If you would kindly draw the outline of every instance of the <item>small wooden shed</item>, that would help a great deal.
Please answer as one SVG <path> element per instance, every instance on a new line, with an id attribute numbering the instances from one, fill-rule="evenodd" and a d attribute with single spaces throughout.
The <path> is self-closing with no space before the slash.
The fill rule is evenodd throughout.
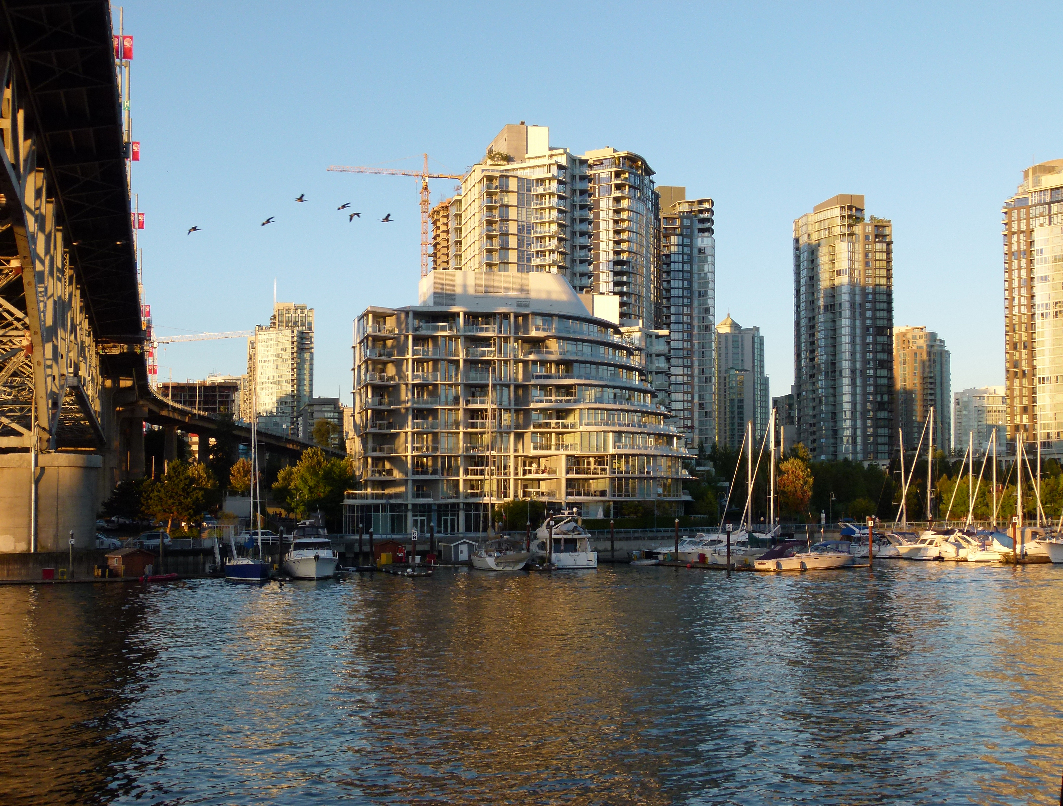
<path id="1" fill-rule="evenodd" d="M 155 562 L 155 553 L 139 548 L 124 548 L 109 552 L 105 555 L 107 561 L 108 575 L 122 577 L 140 577 L 150 572 Z"/>
<path id="2" fill-rule="evenodd" d="M 461 539 L 451 542 L 444 542 L 439 544 L 440 554 L 442 562 L 448 564 L 465 564 L 470 563 L 472 552 L 476 545 L 475 541 L 467 539 Z"/>

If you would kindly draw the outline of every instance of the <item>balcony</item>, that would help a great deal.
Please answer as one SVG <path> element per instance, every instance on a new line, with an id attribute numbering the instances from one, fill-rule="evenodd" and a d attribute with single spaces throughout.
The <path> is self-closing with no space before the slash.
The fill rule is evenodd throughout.
<path id="1" fill-rule="evenodd" d="M 548 420 L 532 421 L 532 428 L 536 430 L 576 430 L 579 426 L 578 422 L 574 421 Z"/>
<path id="2" fill-rule="evenodd" d="M 370 372 L 365 375 L 366 383 L 387 383 L 389 384 L 398 383 L 399 379 L 397 375 L 391 375 L 384 373 Z"/>
<path id="3" fill-rule="evenodd" d="M 414 328 L 414 332 L 419 333 L 448 333 L 452 332 L 450 323 L 444 322 L 424 322 L 422 323 L 417 323 Z"/>
<path id="4" fill-rule="evenodd" d="M 466 372 L 463 382 L 468 383 L 476 383 L 485 384 L 491 381 L 491 375 L 488 373 L 478 373 Z"/>
<path id="5" fill-rule="evenodd" d="M 493 324 L 477 325 L 465 324 L 462 329 L 462 333 L 467 334 L 493 334 L 497 333 L 497 326 Z"/>
<path id="6" fill-rule="evenodd" d="M 415 372 L 411 373 L 411 381 L 414 383 L 429 383 L 438 382 L 440 379 L 440 373 L 438 372 Z"/>
<path id="7" fill-rule="evenodd" d="M 467 348 L 465 352 L 467 358 L 471 359 L 488 358 L 496 358 L 496 349 L 492 347 L 476 347 L 474 348 Z"/>
<path id="8" fill-rule="evenodd" d="M 439 405 L 440 398 L 436 397 L 415 397 L 411 402 L 411 406 L 416 408 L 419 407 L 434 407 Z"/>
<path id="9" fill-rule="evenodd" d="M 466 429 L 471 430 L 488 430 L 491 426 L 491 422 L 484 420 L 471 420 L 466 425 Z"/>
<path id="10" fill-rule="evenodd" d="M 367 478 L 392 478 L 396 476 L 395 471 L 390 468 L 372 468 L 367 471 Z"/>
<path id="11" fill-rule="evenodd" d="M 371 446 L 368 451 L 369 455 L 374 455 L 378 456 L 383 455 L 393 455 L 397 453 L 396 447 L 391 445 L 380 445 L 378 446 Z"/>
<path id="12" fill-rule="evenodd" d="M 488 399 L 485 395 L 481 397 L 466 397 L 464 401 L 464 405 L 469 406 L 484 406 L 488 405 Z"/>
<path id="13" fill-rule="evenodd" d="M 390 421 L 371 420 L 368 425 L 367 430 L 371 432 L 391 432 L 395 430 L 394 422 Z"/>
<path id="14" fill-rule="evenodd" d="M 439 420 L 414 420 L 412 424 L 413 430 L 422 431 L 430 431 L 439 430 Z"/>
<path id="15" fill-rule="evenodd" d="M 397 355 L 397 351 L 392 348 L 387 349 L 371 348 L 366 351 L 366 357 L 371 359 L 392 358 Z"/>

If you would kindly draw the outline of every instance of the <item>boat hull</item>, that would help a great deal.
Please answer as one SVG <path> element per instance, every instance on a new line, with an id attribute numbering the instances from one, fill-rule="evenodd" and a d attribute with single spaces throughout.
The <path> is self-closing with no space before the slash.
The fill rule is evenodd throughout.
<path id="1" fill-rule="evenodd" d="M 578 551 L 574 552 L 554 553 L 552 559 L 554 570 L 565 570 L 596 569 L 598 564 L 596 551 Z"/>
<path id="2" fill-rule="evenodd" d="M 1047 540 L 1045 543 L 1045 548 L 1048 556 L 1051 563 L 1058 564 L 1063 563 L 1063 540 L 1058 541 L 1054 540 Z"/>
<path id="3" fill-rule="evenodd" d="M 225 568 L 225 578 L 232 581 L 245 582 L 258 582 L 267 581 L 270 576 L 270 564 L 262 562 L 237 559 L 239 560 L 227 562 Z"/>
<path id="4" fill-rule="evenodd" d="M 783 557 L 765 560 L 754 560 L 754 567 L 755 571 L 768 572 L 823 570 L 851 566 L 855 558 L 849 554 L 834 553 L 828 554 L 814 554 L 800 554 L 790 557 Z"/>
<path id="5" fill-rule="evenodd" d="M 316 556 L 311 555 L 303 557 L 286 557 L 283 564 L 284 571 L 292 578 L 313 580 L 330 578 L 334 576 L 338 561 L 338 556 Z"/>
<path id="6" fill-rule="evenodd" d="M 519 571 L 524 569 L 530 559 L 530 555 L 526 553 L 498 555 L 494 556 L 486 555 L 481 556 L 474 553 L 470 559 L 473 569 L 488 571 Z"/>

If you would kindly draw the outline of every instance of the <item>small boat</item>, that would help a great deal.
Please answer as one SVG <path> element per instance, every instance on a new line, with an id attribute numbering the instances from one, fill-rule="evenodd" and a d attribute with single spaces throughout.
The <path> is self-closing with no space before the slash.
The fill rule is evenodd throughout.
<path id="1" fill-rule="evenodd" d="M 1056 564 L 1063 563 L 1063 536 L 1055 536 L 1051 537 L 1046 537 L 1044 541 L 1045 549 L 1051 563 Z"/>
<path id="2" fill-rule="evenodd" d="M 902 551 L 902 556 L 906 559 L 921 561 L 932 561 L 948 559 L 958 559 L 959 548 L 948 540 L 949 536 L 930 530 L 923 532 L 915 543 L 911 551 L 907 552 Z"/>
<path id="3" fill-rule="evenodd" d="M 258 582 L 267 581 L 270 577 L 270 564 L 247 557 L 235 557 L 228 560 L 225 564 L 225 578 L 232 581 L 249 582 Z"/>
<path id="4" fill-rule="evenodd" d="M 789 541 L 770 550 L 753 562 L 754 571 L 771 572 L 821 570 L 845 567 L 853 565 L 855 559 L 848 549 L 849 545 L 848 541 L 824 541 L 810 547 L 805 551 L 795 551 L 795 544 Z"/>
<path id="5" fill-rule="evenodd" d="M 661 561 L 660 556 L 650 556 L 655 555 L 655 551 L 632 551 L 629 564 L 636 567 L 643 567 L 659 565 Z"/>
<path id="6" fill-rule="evenodd" d="M 598 564 L 597 552 L 591 549 L 589 533 L 579 524 L 576 514 L 564 511 L 558 516 L 553 516 L 537 530 L 532 548 L 535 560 L 552 562 L 552 567 L 557 570 L 596 569 Z M 548 541 L 552 533 L 552 546 L 548 547 Z"/>
<path id="7" fill-rule="evenodd" d="M 531 557 L 530 553 L 523 550 L 523 545 L 517 541 L 501 538 L 486 543 L 478 547 L 473 553 L 470 559 L 473 568 L 486 571 L 519 571 L 524 569 Z"/>
<path id="8" fill-rule="evenodd" d="M 875 559 L 891 559 L 900 558 L 901 554 L 896 544 L 890 541 L 888 536 L 875 536 L 873 555 Z M 867 559 L 869 555 L 868 544 L 865 540 L 865 542 L 855 542 L 851 544 L 851 552 L 856 559 Z"/>

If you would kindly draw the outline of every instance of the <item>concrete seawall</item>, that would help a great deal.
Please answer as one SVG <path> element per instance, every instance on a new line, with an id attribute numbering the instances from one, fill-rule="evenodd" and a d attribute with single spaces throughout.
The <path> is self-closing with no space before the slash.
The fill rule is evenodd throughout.
<path id="1" fill-rule="evenodd" d="M 70 562 L 70 556 L 67 551 L 58 552 L 18 553 L 0 554 L 0 581 L 37 582 L 42 580 L 42 570 L 46 568 L 56 569 L 57 577 L 59 569 L 67 569 Z M 213 551 L 197 549 L 174 549 L 165 552 L 162 570 L 166 573 L 176 573 L 182 576 L 202 576 L 206 574 L 207 565 L 213 562 Z M 95 579 L 94 570 L 97 566 L 106 565 L 106 550 L 74 550 L 71 580 Z"/>

